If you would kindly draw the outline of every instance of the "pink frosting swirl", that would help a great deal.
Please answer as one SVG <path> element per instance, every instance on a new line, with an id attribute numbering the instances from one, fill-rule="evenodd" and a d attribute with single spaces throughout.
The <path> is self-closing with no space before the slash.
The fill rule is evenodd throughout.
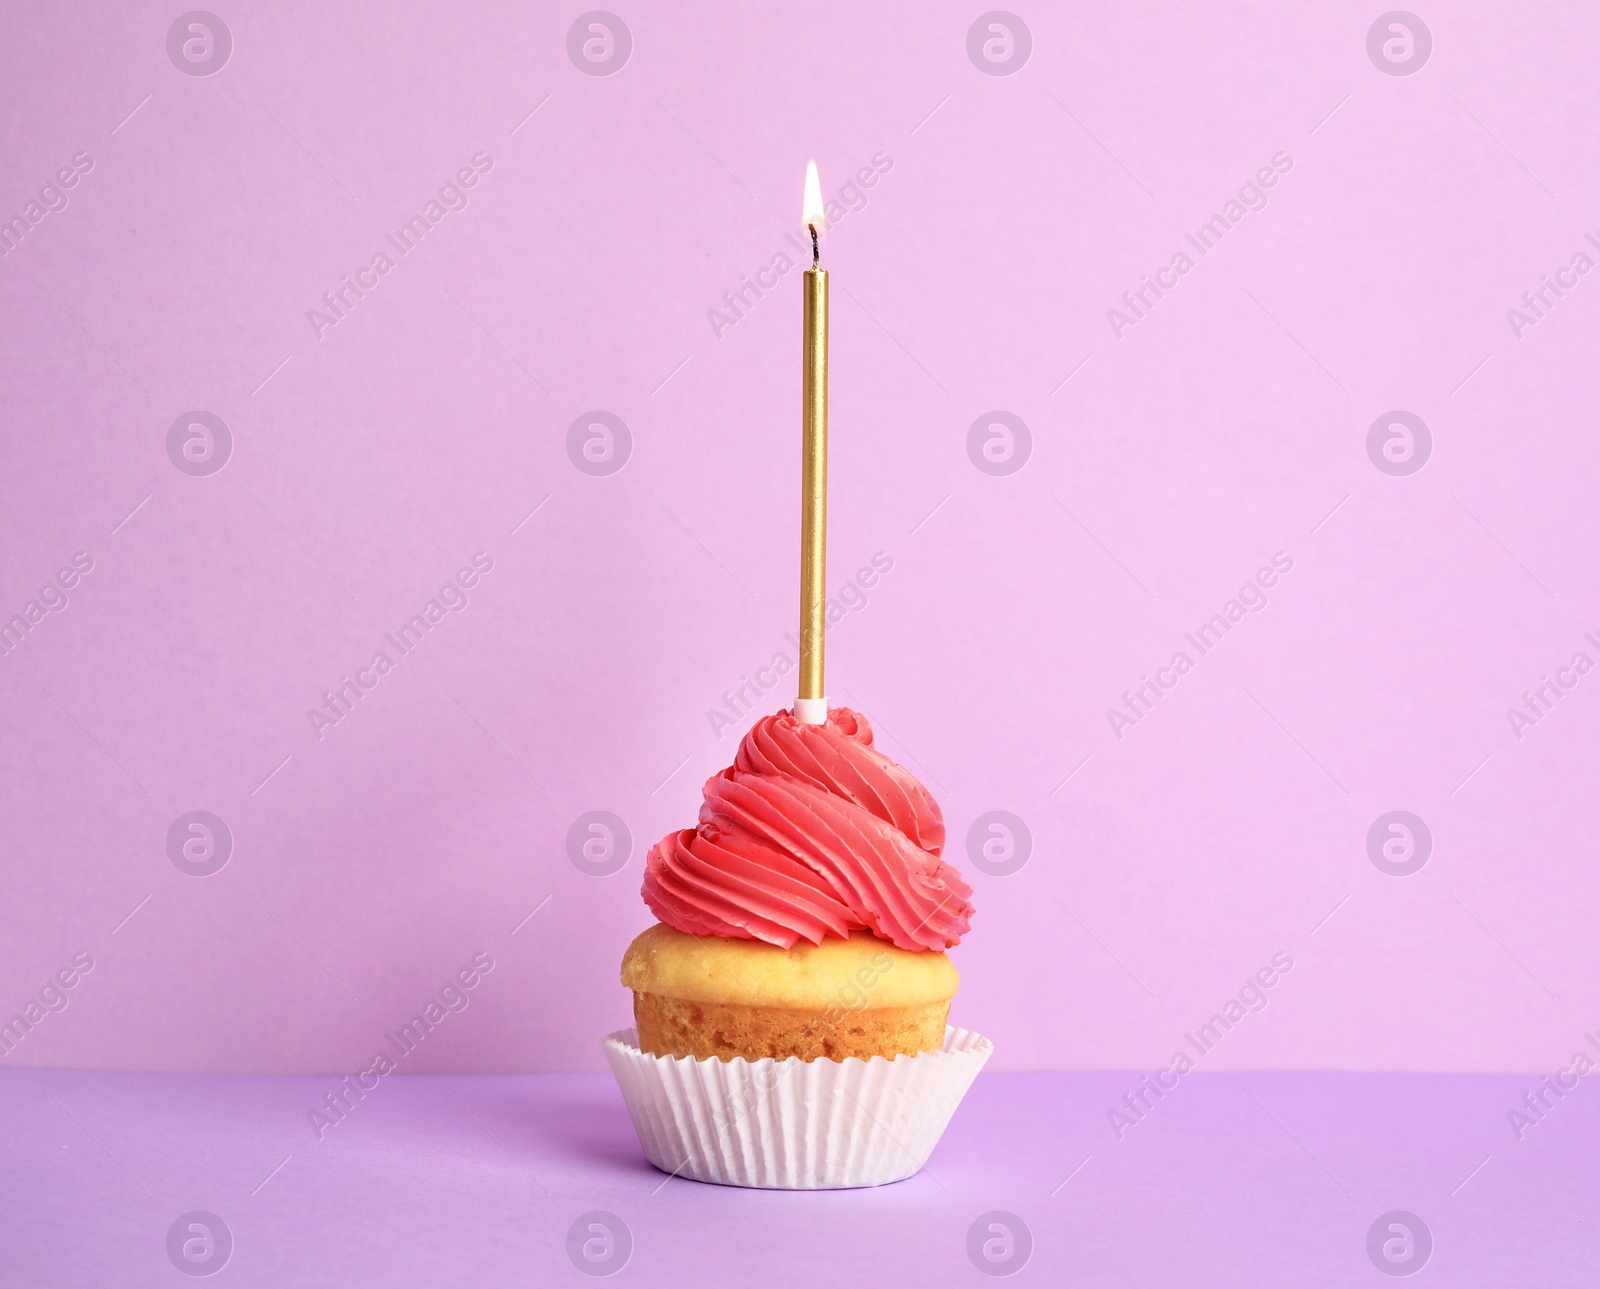
<path id="1" fill-rule="evenodd" d="M 826 725 L 801 725 L 788 710 L 763 718 L 745 735 L 732 766 L 707 780 L 697 828 L 672 832 L 648 854 L 642 895 L 659 920 L 687 934 L 763 940 L 787 949 L 802 939 L 814 944 L 863 928 L 905 950 L 941 950 L 957 943 L 969 927 L 971 888 L 941 856 L 946 834 L 940 809 L 913 775 L 876 750 L 868 721 L 848 708 L 830 708 Z"/>

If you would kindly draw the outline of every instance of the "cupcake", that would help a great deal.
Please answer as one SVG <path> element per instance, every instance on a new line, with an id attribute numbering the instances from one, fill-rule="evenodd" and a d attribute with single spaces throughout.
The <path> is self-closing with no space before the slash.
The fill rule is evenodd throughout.
<path id="1" fill-rule="evenodd" d="M 864 1185 L 900 1179 L 918 1170 L 991 1050 L 988 1040 L 946 1024 L 959 976 L 945 953 L 968 931 L 971 889 L 941 854 L 946 834 L 938 805 L 914 776 L 875 749 L 868 721 L 848 708 L 832 708 L 824 724 L 803 724 L 786 710 L 760 720 L 744 738 L 732 765 L 706 782 L 698 827 L 668 834 L 648 855 L 642 897 L 660 922 L 636 937 L 624 956 L 620 980 L 633 994 L 636 1029 L 609 1036 L 605 1046 L 651 1163 L 679 1175 L 734 1184 L 799 1188 Z"/>

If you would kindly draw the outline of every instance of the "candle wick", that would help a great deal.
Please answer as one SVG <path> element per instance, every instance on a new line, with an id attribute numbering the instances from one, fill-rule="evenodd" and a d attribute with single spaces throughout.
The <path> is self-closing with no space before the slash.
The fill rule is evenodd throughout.
<path id="1" fill-rule="evenodd" d="M 809 230 L 813 248 L 813 270 L 817 269 L 819 265 L 820 254 L 818 233 L 814 224 L 807 224 Z"/>

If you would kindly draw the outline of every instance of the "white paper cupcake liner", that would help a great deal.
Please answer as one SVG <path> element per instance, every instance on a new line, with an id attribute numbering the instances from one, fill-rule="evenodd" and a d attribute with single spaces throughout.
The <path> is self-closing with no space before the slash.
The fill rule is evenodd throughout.
<path id="1" fill-rule="evenodd" d="M 913 1056 L 778 1061 L 654 1056 L 639 1051 L 636 1029 L 621 1030 L 601 1040 L 648 1161 L 671 1175 L 717 1184 L 774 1189 L 830 1189 L 880 1185 L 905 1179 L 923 1167 L 962 1099 L 994 1049 L 990 1039 L 963 1029 L 947 1026 L 942 1050 Z"/>

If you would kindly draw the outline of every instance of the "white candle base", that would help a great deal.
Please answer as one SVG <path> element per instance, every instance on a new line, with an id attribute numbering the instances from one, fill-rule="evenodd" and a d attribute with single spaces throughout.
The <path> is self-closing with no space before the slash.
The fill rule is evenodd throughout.
<path id="1" fill-rule="evenodd" d="M 793 710 L 796 718 L 801 724 L 816 725 L 825 724 L 827 720 L 828 704 L 827 698 L 804 698 L 796 697 Z"/>

